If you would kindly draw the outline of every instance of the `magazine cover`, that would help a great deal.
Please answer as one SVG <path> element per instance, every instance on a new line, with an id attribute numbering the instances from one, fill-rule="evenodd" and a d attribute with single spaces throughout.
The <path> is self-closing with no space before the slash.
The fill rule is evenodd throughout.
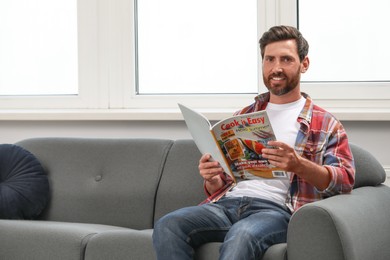
<path id="1" fill-rule="evenodd" d="M 244 179 L 267 178 L 275 178 L 286 177 L 287 175 L 284 171 L 270 164 L 267 159 L 262 157 L 262 149 L 266 147 L 269 140 L 276 140 L 266 111 L 260 111 L 252 113 L 234 116 L 220 121 L 212 126 L 208 119 L 201 114 L 180 104 L 179 105 L 188 128 L 193 138 L 201 153 L 210 153 L 215 161 L 219 161 L 224 170 L 236 181 L 236 178 Z"/>

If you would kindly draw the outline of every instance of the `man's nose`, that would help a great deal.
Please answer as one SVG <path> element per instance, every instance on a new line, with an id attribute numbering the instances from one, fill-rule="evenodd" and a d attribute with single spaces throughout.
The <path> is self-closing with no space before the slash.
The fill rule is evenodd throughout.
<path id="1" fill-rule="evenodd" d="M 273 71 L 274 73 L 278 73 L 283 72 L 283 68 L 279 62 L 276 62 L 273 67 Z"/>

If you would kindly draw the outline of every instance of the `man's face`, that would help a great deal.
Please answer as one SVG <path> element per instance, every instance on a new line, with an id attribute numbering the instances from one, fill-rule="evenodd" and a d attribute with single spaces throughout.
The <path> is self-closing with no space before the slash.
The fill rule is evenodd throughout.
<path id="1" fill-rule="evenodd" d="M 265 47 L 263 62 L 263 80 L 265 85 L 272 94 L 279 96 L 286 94 L 295 89 L 300 83 L 300 74 L 305 72 L 307 69 L 309 64 L 307 56 L 301 63 L 297 52 L 297 48 L 295 40 L 283 40 L 285 41 L 280 41 L 269 44 Z"/>

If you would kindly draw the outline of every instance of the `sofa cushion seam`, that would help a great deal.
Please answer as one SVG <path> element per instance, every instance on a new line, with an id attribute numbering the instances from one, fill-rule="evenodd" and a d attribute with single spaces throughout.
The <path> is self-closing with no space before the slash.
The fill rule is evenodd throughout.
<path id="1" fill-rule="evenodd" d="M 160 171 L 158 175 L 158 178 L 155 190 L 155 192 L 153 200 L 152 222 L 152 229 L 154 226 L 155 218 L 157 202 L 157 197 L 160 185 L 167 160 L 172 147 L 174 143 L 173 139 L 172 141 L 171 139 L 170 142 L 164 149 L 163 156 L 160 163 L 160 168 L 159 166 Z"/>
<path id="2" fill-rule="evenodd" d="M 86 256 L 86 251 L 89 240 L 90 242 L 91 237 L 92 237 L 97 234 L 96 231 L 95 233 L 91 233 L 83 237 L 83 238 L 80 243 L 80 258 L 81 260 L 85 260 Z"/>

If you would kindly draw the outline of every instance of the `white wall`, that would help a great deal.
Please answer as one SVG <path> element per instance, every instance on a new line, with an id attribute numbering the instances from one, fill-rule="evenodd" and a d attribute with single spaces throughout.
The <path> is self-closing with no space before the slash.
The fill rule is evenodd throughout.
<path id="1" fill-rule="evenodd" d="M 131 138 L 135 137 L 181 139 L 191 137 L 183 121 L 2 121 L 0 129 L 0 143 L 12 143 L 26 138 L 37 137 L 95 137 L 118 138 Z"/>

